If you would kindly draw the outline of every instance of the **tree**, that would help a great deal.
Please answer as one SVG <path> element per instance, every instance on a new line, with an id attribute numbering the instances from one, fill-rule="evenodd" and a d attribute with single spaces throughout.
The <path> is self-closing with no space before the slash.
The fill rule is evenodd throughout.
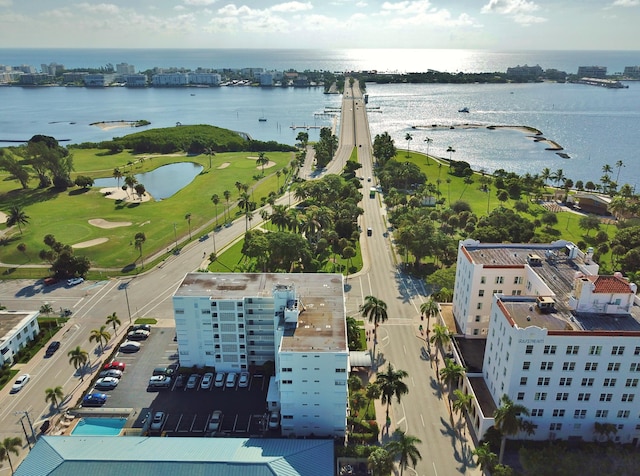
<path id="1" fill-rule="evenodd" d="M 441 354 L 444 354 L 444 346 L 448 344 L 451 340 L 451 335 L 447 327 L 439 324 L 434 325 L 433 334 L 430 338 L 429 342 L 437 346 Z M 438 360 L 437 355 L 435 359 L 436 363 L 436 372 L 439 379 L 441 374 L 438 371 Z"/>
<path id="2" fill-rule="evenodd" d="M 398 428 L 393 432 L 393 440 L 389 441 L 385 446 L 385 448 L 389 453 L 392 459 L 399 459 L 400 467 L 401 470 L 400 475 L 402 476 L 404 470 L 411 464 L 414 469 L 418 461 L 422 459 L 422 456 L 416 446 L 423 442 L 418 438 L 407 434 Z"/>
<path id="3" fill-rule="evenodd" d="M 67 354 L 69 358 L 69 363 L 77 370 L 84 366 L 89 361 L 89 357 L 88 352 L 84 350 L 79 346 L 74 349 L 70 350 Z M 81 380 L 84 380 L 84 372 L 81 372 Z"/>
<path id="4" fill-rule="evenodd" d="M 116 332 L 116 328 L 121 325 L 121 322 L 119 318 L 116 313 L 117 312 L 113 312 L 111 315 L 107 316 L 105 324 L 108 325 L 106 326 L 110 325 L 113 327 L 114 335 Z"/>
<path id="5" fill-rule="evenodd" d="M 369 322 L 374 322 L 374 345 L 373 354 L 375 359 L 375 349 L 377 342 L 377 328 L 380 323 L 384 323 L 388 318 L 387 309 L 387 304 L 383 301 L 373 296 L 365 296 L 365 303 L 361 306 L 360 311 L 362 316 L 368 318 Z"/>
<path id="6" fill-rule="evenodd" d="M 360 329 L 355 318 L 351 317 L 346 317 L 346 324 L 348 345 L 350 350 L 360 350 Z"/>
<path id="7" fill-rule="evenodd" d="M 501 405 L 495 411 L 494 416 L 495 426 L 502 434 L 500 450 L 498 462 L 501 464 L 503 460 L 507 436 L 514 436 L 522 429 L 520 415 L 529 416 L 529 410 L 524 406 L 513 402 L 508 395 L 503 394 L 500 401 Z"/>
<path id="8" fill-rule="evenodd" d="M 413 137 L 410 133 L 406 133 L 405 138 L 405 139 L 407 142 L 407 157 L 409 157 L 410 147 L 410 143 L 413 139 Z"/>
<path id="9" fill-rule="evenodd" d="M 130 189 L 132 190 L 132 195 L 135 186 L 138 182 L 136 178 L 132 175 L 127 175 L 124 180 L 124 183 L 127 188 L 127 190 Z"/>
<path id="10" fill-rule="evenodd" d="M 0 442 L 0 461 L 8 461 L 11 469 L 11 473 L 13 474 L 14 470 L 12 462 L 10 457 L 10 453 L 14 453 L 17 457 L 19 454 L 19 450 L 22 446 L 22 442 L 21 438 L 17 437 L 8 437 Z"/>
<path id="11" fill-rule="evenodd" d="M 120 168 L 115 168 L 112 175 L 113 175 L 114 179 L 115 177 L 117 181 L 117 187 L 120 188 L 120 187 L 119 183 L 121 178 L 123 177 L 123 173 L 118 169 Z"/>
<path id="12" fill-rule="evenodd" d="M 215 227 L 216 229 L 218 226 L 218 216 L 217 207 L 220 201 L 220 198 L 218 194 L 214 194 L 211 196 L 211 200 L 214 205 L 215 209 L 215 214 L 216 218 Z"/>
<path id="13" fill-rule="evenodd" d="M 229 190 L 225 190 L 223 193 L 226 203 L 226 213 L 225 224 L 228 220 L 229 216 L 229 201 L 231 196 L 231 192 Z"/>
<path id="14" fill-rule="evenodd" d="M 190 240 L 192 239 L 191 230 L 191 222 L 192 214 L 189 212 L 185 214 L 185 219 L 186 219 L 188 223 L 189 239 Z"/>
<path id="15" fill-rule="evenodd" d="M 403 370 L 394 370 L 393 366 L 389 362 L 387 370 L 377 374 L 376 383 L 379 387 L 381 392 L 381 403 L 386 406 L 387 421 L 389 417 L 389 410 L 392 398 L 395 395 L 397 402 L 400 403 L 401 397 L 409 392 L 408 386 L 401 379 L 408 377 L 408 373 Z"/>
<path id="16" fill-rule="evenodd" d="M 548 211 L 544 213 L 540 219 L 541 223 L 542 223 L 549 229 L 551 228 L 558 223 L 558 219 L 556 213 L 549 211 Z"/>
<path id="17" fill-rule="evenodd" d="M 474 398 L 472 394 L 468 394 L 459 389 L 455 389 L 453 392 L 455 399 L 453 403 L 453 409 L 455 412 L 460 414 L 459 421 L 458 425 L 461 426 L 463 417 L 466 412 L 470 411 L 471 403 Z"/>
<path id="18" fill-rule="evenodd" d="M 384 132 L 383 134 L 379 134 L 375 136 L 373 144 L 373 153 L 379 165 L 383 166 L 398 153 L 395 147 L 394 142 L 388 132 Z"/>
<path id="19" fill-rule="evenodd" d="M 433 139 L 427 137 L 427 138 L 424 139 L 424 141 L 427 145 L 426 162 L 428 166 L 429 164 L 429 149 L 430 145 L 433 141 Z"/>
<path id="20" fill-rule="evenodd" d="M 14 179 L 19 181 L 23 189 L 27 189 L 30 177 L 30 174 L 28 168 L 25 163 L 16 157 L 7 149 L 0 149 L 0 169 L 6 170 L 10 175 L 9 179 Z"/>
<path id="21" fill-rule="evenodd" d="M 441 380 L 446 383 L 449 395 L 449 409 L 452 416 L 452 405 L 454 385 L 465 375 L 465 369 L 454 361 L 453 359 L 447 358 L 444 360 L 445 366 L 439 370 L 439 375 Z"/>
<path id="22" fill-rule="evenodd" d="M 452 157 L 452 153 L 454 153 L 457 151 L 451 146 L 449 146 L 446 151 L 449 152 L 449 163 L 451 167 Z"/>
<path id="23" fill-rule="evenodd" d="M 106 330 L 106 325 L 102 325 L 99 329 L 92 329 L 89 339 L 90 342 L 96 341 L 100 346 L 100 353 L 104 352 L 103 351 L 103 342 L 105 343 L 109 341 L 112 335 Z"/>
<path id="24" fill-rule="evenodd" d="M 94 181 L 92 177 L 89 176 L 79 175 L 74 180 L 75 185 L 84 189 L 88 189 L 94 185 Z"/>
<path id="25" fill-rule="evenodd" d="M 381 397 L 381 390 L 379 386 L 376 382 L 369 382 L 365 388 L 365 395 L 368 399 L 367 408 L 368 413 L 371 403 L 377 399 Z"/>
<path id="26" fill-rule="evenodd" d="M 381 447 L 377 447 L 368 455 L 367 464 L 368 468 L 371 472 L 372 476 L 389 476 L 393 468 L 393 460 L 389 454 L 388 451 Z"/>
<path id="27" fill-rule="evenodd" d="M 52 306 L 48 303 L 44 303 L 40 308 L 39 312 L 48 316 L 53 313 L 53 309 Z"/>
<path id="28" fill-rule="evenodd" d="M 496 463 L 496 454 L 491 451 L 490 447 L 488 442 L 485 442 L 472 451 L 472 453 L 476 457 L 476 461 L 480 469 L 484 473 L 490 471 Z"/>
<path id="29" fill-rule="evenodd" d="M 135 248 L 139 251 L 139 255 L 142 259 L 142 265 L 144 268 L 144 262 L 142 257 L 143 249 L 143 245 L 146 241 L 146 235 L 142 232 L 137 232 L 134 238 L 134 244 Z"/>
<path id="30" fill-rule="evenodd" d="M 426 329 L 427 339 L 429 338 L 430 326 L 430 318 L 438 315 L 439 309 L 437 302 L 431 296 L 427 301 L 421 304 L 420 308 L 420 312 L 422 317 L 427 316 L 427 322 Z"/>
<path id="31" fill-rule="evenodd" d="M 49 403 L 56 407 L 57 411 L 61 410 L 59 406 L 64 398 L 64 394 L 62 386 L 58 386 L 54 388 L 47 388 L 45 391 L 45 402 Z"/>
<path id="32" fill-rule="evenodd" d="M 139 200 L 143 200 L 142 199 L 146 191 L 146 187 L 142 184 L 141 183 L 137 183 L 134 185 L 134 189 L 136 193 L 138 196 Z"/>
<path id="33" fill-rule="evenodd" d="M 585 215 L 580 218 L 579 223 L 580 228 L 587 231 L 587 236 L 589 236 L 590 231 L 599 229 L 600 225 L 600 218 L 595 215 Z"/>
<path id="34" fill-rule="evenodd" d="M 23 209 L 16 205 L 11 207 L 10 207 L 8 215 L 6 219 L 6 226 L 11 227 L 17 224 L 19 229 L 20 234 L 22 235 L 22 225 L 28 224 L 30 217 L 26 215 Z"/>
<path id="35" fill-rule="evenodd" d="M 256 164 L 261 166 L 261 174 L 264 175 L 264 166 L 268 164 L 269 162 L 269 158 L 267 157 L 266 156 L 264 152 L 260 152 L 257 161 L 256 159 Z"/>
<path id="36" fill-rule="evenodd" d="M 617 169 L 616 183 L 619 183 L 619 179 L 621 168 L 625 166 L 622 160 L 618 160 L 617 162 L 616 160 L 615 166 L 618 170 Z"/>

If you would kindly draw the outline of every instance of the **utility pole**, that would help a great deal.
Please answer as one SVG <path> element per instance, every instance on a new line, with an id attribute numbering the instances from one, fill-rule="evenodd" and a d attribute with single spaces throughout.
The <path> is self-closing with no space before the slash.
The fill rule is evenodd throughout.
<path id="1" fill-rule="evenodd" d="M 20 420 L 22 424 L 22 418 L 26 417 L 28 423 L 30 428 L 32 437 L 34 442 L 36 441 L 36 437 L 34 429 L 28 413 L 27 411 L 17 411 L 13 413 L 16 415 L 22 415 L 20 419 Z M 28 435 L 27 437 L 27 441 L 29 441 Z M 25 430 L 25 435 L 27 435 L 27 433 Z M 24 429 L 24 424 L 23 427 Z"/>
<path id="2" fill-rule="evenodd" d="M 131 325 L 132 321 L 130 306 L 128 295 L 128 288 L 130 281 L 129 281 L 124 285 L 125 295 L 128 313 L 130 325 Z"/>

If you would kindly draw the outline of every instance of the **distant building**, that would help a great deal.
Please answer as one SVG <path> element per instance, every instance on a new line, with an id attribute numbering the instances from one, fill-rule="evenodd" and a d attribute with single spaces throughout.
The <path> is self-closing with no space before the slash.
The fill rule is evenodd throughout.
<path id="1" fill-rule="evenodd" d="M 55 84 L 55 76 L 47 73 L 30 73 L 26 74 L 19 75 L 19 84 L 28 86 L 35 85 L 42 85 Z"/>
<path id="2" fill-rule="evenodd" d="M 525 64 L 524 66 L 509 67 L 507 70 L 507 75 L 512 76 L 518 78 L 537 78 L 542 76 L 544 72 L 542 68 L 538 65 L 534 66 L 529 66 Z"/>
<path id="3" fill-rule="evenodd" d="M 160 73 L 152 75 L 152 85 L 162 87 L 170 87 L 185 86 L 189 84 L 189 78 L 188 73 L 172 72 L 174 73 Z"/>
<path id="4" fill-rule="evenodd" d="M 264 72 L 259 75 L 259 78 L 260 86 L 267 87 L 273 86 L 274 82 L 274 77 L 272 73 L 270 72 Z"/>
<path id="5" fill-rule="evenodd" d="M 44 64 L 41 64 L 41 72 L 45 74 L 49 74 L 55 76 L 62 73 L 65 70 L 64 65 L 53 62 L 48 65 Z"/>
<path id="6" fill-rule="evenodd" d="M 115 74 L 111 73 L 107 74 L 103 73 L 95 73 L 91 74 L 87 74 L 84 78 L 84 82 L 86 87 L 105 87 L 112 83 L 115 79 Z"/>
<path id="7" fill-rule="evenodd" d="M 134 65 L 130 65 L 127 63 L 118 63 L 120 64 L 116 64 L 116 73 L 119 75 L 131 75 L 135 74 L 135 67 Z"/>
<path id="8" fill-rule="evenodd" d="M 13 364 L 15 354 L 25 347 L 28 343 L 36 338 L 40 330 L 37 318 L 40 314 L 36 311 L 32 312 L 10 311 L 0 311 L 0 366 L 6 363 Z"/>
<path id="9" fill-rule="evenodd" d="M 205 72 L 201 72 L 197 73 L 192 72 L 188 74 L 188 83 L 195 85 L 202 85 L 217 86 L 221 83 L 221 78 L 220 74 L 214 73 Z"/>
<path id="10" fill-rule="evenodd" d="M 89 74 L 86 72 L 66 72 L 64 73 L 63 74 L 63 83 L 76 83 L 80 82 L 84 83 L 85 77 Z"/>
<path id="11" fill-rule="evenodd" d="M 14 66 L 10 68 L 15 71 L 20 71 L 24 73 L 37 73 L 37 71 L 35 67 L 28 65 L 22 64 L 24 65 Z"/>
<path id="12" fill-rule="evenodd" d="M 269 391 L 270 409 L 280 409 L 282 435 L 344 437 L 346 426 L 348 391 L 349 353 L 346 336 L 346 317 L 342 276 L 334 274 L 289 273 L 277 274 L 189 273 L 184 279 L 173 296 L 173 302 L 180 362 L 181 367 L 211 367 L 224 372 L 250 371 L 270 361 L 275 364 L 275 375 L 270 384 Z"/>
<path id="13" fill-rule="evenodd" d="M 640 66 L 626 66 L 624 69 L 623 76 L 629 78 L 640 79 Z"/>
<path id="14" fill-rule="evenodd" d="M 583 77 L 603 79 L 607 77 L 607 67 L 601 66 L 580 66 L 578 69 L 577 76 L 582 78 Z"/>
<path id="15" fill-rule="evenodd" d="M 124 83 L 126 87 L 145 87 L 147 84 L 147 76 L 143 74 L 124 74 L 121 78 Z"/>

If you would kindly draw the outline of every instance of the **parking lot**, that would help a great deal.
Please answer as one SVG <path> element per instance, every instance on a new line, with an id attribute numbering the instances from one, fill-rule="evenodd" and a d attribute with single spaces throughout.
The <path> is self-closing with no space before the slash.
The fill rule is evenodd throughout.
<path id="1" fill-rule="evenodd" d="M 173 328 L 152 327 L 151 334 L 148 339 L 141 341 L 141 350 L 135 353 L 117 353 L 114 359 L 127 364 L 124 373 L 117 387 L 111 390 L 96 389 L 92 391 L 107 393 L 108 398 L 104 408 L 132 408 L 136 413 L 136 422 L 133 427 L 144 426 L 157 410 L 165 413 L 165 418 L 160 429 L 151 431 L 150 435 L 185 436 L 212 436 L 208 428 L 209 420 L 214 411 L 219 410 L 223 413 L 220 428 L 216 433 L 217 436 L 247 436 L 264 435 L 265 400 L 268 387 L 268 379 L 260 375 L 251 375 L 248 387 L 216 387 L 212 384 L 210 389 L 202 389 L 199 384 L 195 389 L 177 388 L 175 375 L 172 379 L 170 387 L 166 389 L 152 389 L 147 387 L 155 367 L 165 367 L 178 361 L 177 343 L 172 340 L 176 332 Z"/>

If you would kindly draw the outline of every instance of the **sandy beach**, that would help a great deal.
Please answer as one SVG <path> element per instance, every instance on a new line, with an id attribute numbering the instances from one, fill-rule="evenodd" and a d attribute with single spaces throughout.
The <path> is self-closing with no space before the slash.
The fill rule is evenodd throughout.
<path id="1" fill-rule="evenodd" d="M 137 203 L 150 201 L 152 198 L 148 192 L 145 192 L 140 198 L 135 192 L 131 192 L 131 190 L 123 190 L 117 187 L 108 187 L 100 189 L 100 193 L 102 193 L 105 198 L 116 200 L 120 200 L 124 201 L 128 203 Z"/>
<path id="2" fill-rule="evenodd" d="M 121 120 L 119 121 L 103 121 L 89 124 L 92 126 L 96 126 L 103 130 L 108 130 L 127 127 L 136 127 L 137 121 L 127 121 Z"/>

